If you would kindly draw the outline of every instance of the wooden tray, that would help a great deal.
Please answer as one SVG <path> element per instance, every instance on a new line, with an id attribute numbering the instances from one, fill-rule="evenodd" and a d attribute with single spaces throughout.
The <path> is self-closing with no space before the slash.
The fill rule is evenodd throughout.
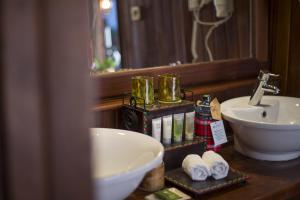
<path id="1" fill-rule="evenodd" d="M 182 188 L 195 194 L 196 195 L 204 194 L 210 192 L 239 183 L 245 182 L 249 177 L 243 173 L 240 172 L 231 168 L 228 173 L 228 176 L 224 178 L 219 180 L 215 180 L 215 179 L 211 177 L 208 178 L 204 181 L 194 181 L 184 172 L 182 168 L 179 168 L 166 172 L 165 179 L 170 182 Z"/>

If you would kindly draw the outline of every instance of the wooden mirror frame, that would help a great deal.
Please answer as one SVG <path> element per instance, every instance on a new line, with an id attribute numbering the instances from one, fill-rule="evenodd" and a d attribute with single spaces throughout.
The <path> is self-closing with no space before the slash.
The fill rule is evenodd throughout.
<path id="1" fill-rule="evenodd" d="M 211 62 L 206 62 L 190 64 L 185 64 L 174 67 L 167 66 L 155 67 L 119 72 L 110 73 L 93 76 L 92 78 L 97 89 L 97 99 L 101 101 L 110 98 L 115 98 L 119 97 L 129 90 L 131 85 L 131 77 L 138 75 L 149 75 L 156 76 L 165 73 L 173 73 L 180 74 L 183 87 L 187 88 L 198 85 L 203 85 L 215 82 L 220 82 L 247 79 L 256 77 L 260 69 L 268 67 L 269 53 L 268 49 L 269 41 L 269 25 L 268 21 L 269 17 L 269 0 L 252 0 L 253 4 L 253 8 L 252 18 L 253 28 L 252 32 L 253 38 L 253 48 L 254 46 L 253 58 L 247 58 L 226 60 L 222 60 Z"/>

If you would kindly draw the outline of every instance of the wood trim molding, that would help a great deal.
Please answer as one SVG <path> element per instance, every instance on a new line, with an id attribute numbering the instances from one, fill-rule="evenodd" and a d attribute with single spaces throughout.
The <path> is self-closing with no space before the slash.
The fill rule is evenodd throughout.
<path id="1" fill-rule="evenodd" d="M 165 66 L 133 70 L 132 71 L 109 73 L 98 76 L 92 77 L 94 84 L 97 88 L 98 95 L 97 96 L 98 100 L 102 100 L 106 98 L 111 98 L 119 96 L 130 90 L 131 86 L 131 77 L 139 75 L 150 75 L 155 77 L 160 74 L 169 73 L 175 73 L 181 76 L 181 85 L 186 88 L 189 87 L 211 83 L 216 82 L 226 81 L 230 81 L 242 79 L 252 78 L 256 77 L 259 71 L 263 66 L 255 59 L 250 59 L 239 59 L 210 62 L 191 64 L 187 64 L 174 67 Z"/>

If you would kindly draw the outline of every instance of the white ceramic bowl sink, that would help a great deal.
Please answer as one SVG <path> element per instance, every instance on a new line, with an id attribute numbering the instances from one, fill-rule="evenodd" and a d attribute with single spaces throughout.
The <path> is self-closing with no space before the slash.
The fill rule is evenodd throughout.
<path id="1" fill-rule="evenodd" d="M 94 200 L 119 200 L 124 199 L 134 191 L 140 183 L 147 172 L 156 167 L 162 162 L 162 160 L 164 149 L 160 143 L 151 137 L 140 133 L 124 130 L 100 128 L 91 128 L 92 146 L 93 176 L 94 180 Z"/>
<path id="2" fill-rule="evenodd" d="M 235 149 L 239 152 L 243 154 L 256 159 L 274 161 L 290 160 L 300 156 L 300 98 L 273 96 L 263 96 L 260 106 L 252 106 L 248 105 L 250 96 L 247 97 L 240 97 L 226 101 L 221 104 L 221 111 L 225 120 L 229 121 L 234 133 L 234 137 Z"/>

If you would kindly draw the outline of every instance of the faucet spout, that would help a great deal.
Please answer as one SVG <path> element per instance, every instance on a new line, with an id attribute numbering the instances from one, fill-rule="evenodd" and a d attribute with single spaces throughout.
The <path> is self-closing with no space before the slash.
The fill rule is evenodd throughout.
<path id="1" fill-rule="evenodd" d="M 270 77 L 278 77 L 278 75 L 271 74 L 263 71 L 260 71 L 255 89 L 254 89 L 249 101 L 249 105 L 253 105 L 254 106 L 259 105 L 264 94 L 264 92 L 268 92 L 274 94 L 278 94 L 280 91 L 278 87 L 271 85 L 267 84 L 268 81 Z"/>
<path id="2" fill-rule="evenodd" d="M 270 85 L 264 85 L 262 89 L 264 92 L 268 92 L 274 94 L 279 94 L 280 93 L 280 89 L 278 87 Z"/>

